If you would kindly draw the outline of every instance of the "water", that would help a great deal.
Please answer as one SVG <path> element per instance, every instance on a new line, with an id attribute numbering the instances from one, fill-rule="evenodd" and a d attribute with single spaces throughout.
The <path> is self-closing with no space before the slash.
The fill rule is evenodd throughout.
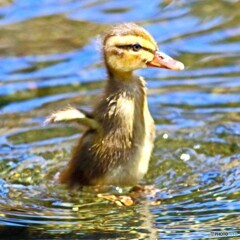
<path id="1" fill-rule="evenodd" d="M 153 0 L 145 4 L 141 1 L 116 1 L 38 0 L 12 1 L 2 0 L 0 4 L 0 189 L 0 230 L 2 238 L 52 238 L 107 239 L 111 238 L 126 239 L 202 239 L 211 237 L 211 231 L 222 231 L 230 237 L 240 230 L 240 147 L 240 66 L 239 53 L 240 29 L 239 0 L 202 1 L 186 0 Z M 120 207 L 98 198 L 90 191 L 70 192 L 62 186 L 56 185 L 53 179 L 55 174 L 64 166 L 78 137 L 84 131 L 73 125 L 55 125 L 43 126 L 43 121 L 52 111 L 68 105 L 88 107 L 92 105 L 104 86 L 105 73 L 99 49 L 98 35 L 111 24 L 125 21 L 134 21 L 148 29 L 154 36 L 162 50 L 185 63 L 186 69 L 179 72 L 155 69 L 145 69 L 138 72 L 147 79 L 149 90 L 148 98 L 151 111 L 157 125 L 157 137 L 148 174 L 142 182 L 148 184 L 154 184 L 160 191 L 154 200 L 147 199 L 132 207 Z M 151 205 L 151 201 L 161 199 L 161 205 Z"/>

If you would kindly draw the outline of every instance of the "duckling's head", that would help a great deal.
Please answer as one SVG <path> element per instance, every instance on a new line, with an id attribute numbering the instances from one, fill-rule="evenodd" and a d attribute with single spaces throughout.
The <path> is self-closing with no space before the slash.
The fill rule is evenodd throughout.
<path id="1" fill-rule="evenodd" d="M 141 27 L 133 23 L 125 23 L 112 27 L 109 31 L 105 36 L 103 42 L 103 50 L 105 61 L 107 67 L 110 71 L 123 72 L 131 72 L 140 68 L 151 67 L 149 66 L 176 70 L 181 70 L 185 67 L 182 63 L 175 60 L 163 53 L 158 51 L 158 47 L 155 41 L 151 35 L 147 31 Z"/>

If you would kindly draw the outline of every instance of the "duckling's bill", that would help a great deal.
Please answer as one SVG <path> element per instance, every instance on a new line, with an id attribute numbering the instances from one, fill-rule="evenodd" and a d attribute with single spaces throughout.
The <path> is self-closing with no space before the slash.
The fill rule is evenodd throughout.
<path id="1" fill-rule="evenodd" d="M 152 60 L 148 62 L 147 61 L 147 66 L 152 67 L 163 68 L 173 70 L 183 70 L 184 68 L 184 64 L 176 60 L 175 60 L 169 56 L 162 52 L 158 51 L 156 51 Z"/>

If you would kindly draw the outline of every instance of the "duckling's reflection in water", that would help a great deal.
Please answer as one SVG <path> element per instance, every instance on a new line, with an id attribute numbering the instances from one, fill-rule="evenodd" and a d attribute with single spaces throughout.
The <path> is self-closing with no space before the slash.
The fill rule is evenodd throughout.
<path id="1" fill-rule="evenodd" d="M 80 139 L 66 168 L 60 173 L 59 178 L 60 183 L 66 184 L 71 188 L 76 188 L 80 186 L 93 185 L 103 185 L 134 186 L 147 172 L 155 134 L 154 122 L 149 112 L 146 96 L 146 90 L 144 78 L 134 75 L 133 70 L 148 67 L 155 67 L 176 70 L 182 70 L 184 67 L 182 63 L 175 60 L 158 50 L 158 46 L 151 35 L 141 27 L 133 23 L 127 23 L 112 27 L 105 35 L 103 41 L 103 52 L 104 60 L 108 75 L 108 78 L 104 93 L 94 108 L 92 113 L 87 113 L 75 108 L 67 108 L 54 113 L 46 119 L 46 123 L 74 121 L 87 127 L 86 131 Z"/>

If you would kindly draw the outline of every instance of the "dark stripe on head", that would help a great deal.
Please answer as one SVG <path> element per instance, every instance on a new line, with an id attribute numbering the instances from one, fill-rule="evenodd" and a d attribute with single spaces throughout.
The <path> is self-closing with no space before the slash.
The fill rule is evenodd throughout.
<path id="1" fill-rule="evenodd" d="M 134 45 L 135 44 L 130 44 L 128 45 L 116 45 L 117 48 L 125 49 L 130 50 L 128 49 L 133 49 Z M 138 50 L 142 49 L 149 52 L 153 54 L 155 53 L 155 51 L 146 47 L 140 46 L 140 49 Z"/>

